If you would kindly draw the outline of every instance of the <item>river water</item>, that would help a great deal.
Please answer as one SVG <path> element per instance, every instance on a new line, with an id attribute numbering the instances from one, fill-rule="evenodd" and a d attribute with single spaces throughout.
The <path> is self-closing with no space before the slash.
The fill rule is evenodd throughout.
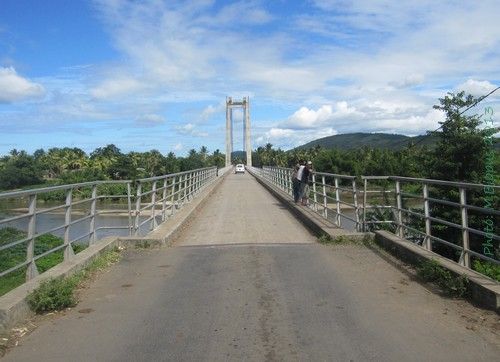
<path id="1" fill-rule="evenodd" d="M 130 232 L 127 205 L 122 204 L 102 203 L 97 210 L 116 211 L 116 213 L 96 216 L 95 221 L 96 229 L 103 227 L 112 228 L 96 230 L 96 239 L 101 239 L 110 236 L 128 236 Z M 41 234 L 65 224 L 65 217 L 64 210 L 51 212 L 36 215 L 36 234 Z M 0 220 L 25 214 L 27 212 L 25 203 L 15 202 L 8 203 L 4 202 L 0 204 Z M 76 223 L 69 227 L 69 236 L 70 240 L 74 240 L 90 232 L 90 218 Z M 27 232 L 29 219 L 28 216 L 20 219 L 6 223 L 0 223 L 0 228 L 11 227 Z M 74 208 L 71 217 L 73 221 L 84 217 L 90 214 L 89 210 L 84 208 Z M 64 228 L 62 228 L 51 232 L 51 234 L 61 237 L 64 237 Z M 140 234 L 142 235 L 147 234 L 149 223 L 147 223 L 141 227 Z M 45 203 L 42 208 L 48 208 L 60 205 L 60 203 Z M 85 237 L 77 242 L 86 243 L 89 238 Z M 141 224 L 147 217 L 142 215 L 140 219 Z M 135 221 L 132 217 L 131 224 Z"/>

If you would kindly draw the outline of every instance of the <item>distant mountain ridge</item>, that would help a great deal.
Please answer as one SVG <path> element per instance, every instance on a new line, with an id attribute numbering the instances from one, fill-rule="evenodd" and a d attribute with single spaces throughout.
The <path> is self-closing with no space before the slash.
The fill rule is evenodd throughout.
<path id="1" fill-rule="evenodd" d="M 395 150 L 399 150 L 404 148 L 411 143 L 415 143 L 419 142 L 420 146 L 426 145 L 432 147 L 437 143 L 437 136 L 422 135 L 413 137 L 398 134 L 376 133 L 348 133 L 329 136 L 312 141 L 300 146 L 296 147 L 298 149 L 306 149 L 313 148 L 319 145 L 323 148 L 328 149 L 334 148 L 347 149 L 354 149 L 366 147 Z"/>

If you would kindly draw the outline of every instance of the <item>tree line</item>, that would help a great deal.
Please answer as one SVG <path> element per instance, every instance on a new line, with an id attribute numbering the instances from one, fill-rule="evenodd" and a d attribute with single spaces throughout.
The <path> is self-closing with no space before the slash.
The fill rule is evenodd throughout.
<path id="1" fill-rule="evenodd" d="M 78 148 L 52 148 L 47 151 L 40 149 L 31 154 L 24 151 L 13 150 L 7 155 L 0 158 L 0 189 L 5 190 L 40 185 L 67 184 L 98 180 L 111 180 L 134 179 L 156 176 L 211 166 L 223 167 L 226 158 L 218 149 L 210 154 L 206 146 L 202 146 L 199 150 L 191 149 L 186 157 L 178 157 L 171 151 L 165 156 L 157 150 L 153 150 L 146 152 L 136 152 L 122 153 L 119 148 L 112 144 L 104 147 L 99 147 L 89 154 Z"/>

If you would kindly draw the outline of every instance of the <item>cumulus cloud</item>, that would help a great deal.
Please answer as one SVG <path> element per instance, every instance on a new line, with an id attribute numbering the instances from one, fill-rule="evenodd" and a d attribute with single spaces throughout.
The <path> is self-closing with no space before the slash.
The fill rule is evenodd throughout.
<path id="1" fill-rule="evenodd" d="M 188 124 L 177 126 L 176 125 L 175 129 L 179 134 L 184 135 L 188 135 L 198 137 L 207 137 L 208 133 L 207 132 L 203 132 L 198 130 L 196 125 L 192 123 L 186 123 Z"/>
<path id="2" fill-rule="evenodd" d="M 325 127 L 313 129 L 305 129 L 299 130 L 286 128 L 272 127 L 271 129 L 256 137 L 255 142 L 257 147 L 270 143 L 278 147 L 281 147 L 287 149 L 299 146 L 316 139 L 334 135 L 339 133 L 331 127 Z"/>
<path id="3" fill-rule="evenodd" d="M 204 108 L 200 115 L 200 120 L 202 121 L 206 121 L 213 117 L 216 114 L 221 113 L 225 111 L 225 102 L 222 102 L 217 105 L 215 105 L 215 106 L 211 104 Z"/>
<path id="4" fill-rule="evenodd" d="M 30 98 L 35 98 L 43 96 L 45 93 L 44 87 L 40 84 L 31 81 L 18 75 L 16 71 L 13 67 L 0 67 L 0 103 L 9 103 Z"/>
<path id="5" fill-rule="evenodd" d="M 143 115 L 142 115 L 136 119 L 136 123 L 141 126 L 148 127 L 152 127 L 160 125 L 164 123 L 165 123 L 165 118 L 159 115 L 155 114 L 145 114 Z"/>
<path id="6" fill-rule="evenodd" d="M 323 105 L 317 110 L 310 109 L 306 107 L 302 107 L 289 117 L 283 124 L 283 125 L 291 128 L 300 129 L 314 128 L 327 125 L 342 117 L 350 117 L 355 115 L 358 113 L 355 107 L 349 106 L 347 102 L 342 101 L 337 103 L 334 105 Z"/>
<path id="7" fill-rule="evenodd" d="M 480 81 L 469 79 L 463 83 L 456 87 L 457 91 L 465 91 L 466 94 L 470 94 L 477 97 L 485 95 L 493 90 L 498 87 L 488 81 Z"/>

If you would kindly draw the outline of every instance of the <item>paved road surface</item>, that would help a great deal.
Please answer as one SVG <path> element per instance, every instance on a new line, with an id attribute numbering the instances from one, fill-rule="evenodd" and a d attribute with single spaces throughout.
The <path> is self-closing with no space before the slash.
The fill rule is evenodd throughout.
<path id="1" fill-rule="evenodd" d="M 126 251 L 122 261 L 102 276 L 86 291 L 80 304 L 63 316 L 44 323 L 5 356 L 5 361 L 342 361 L 497 361 L 500 352 L 498 337 L 480 324 L 495 323 L 495 315 L 477 311 L 461 302 L 446 300 L 430 292 L 368 248 L 353 246 L 330 247 L 313 243 L 314 238 L 305 230 L 248 175 L 230 175 L 175 246 L 158 250 Z M 478 315 L 487 318 L 480 321 Z"/>

